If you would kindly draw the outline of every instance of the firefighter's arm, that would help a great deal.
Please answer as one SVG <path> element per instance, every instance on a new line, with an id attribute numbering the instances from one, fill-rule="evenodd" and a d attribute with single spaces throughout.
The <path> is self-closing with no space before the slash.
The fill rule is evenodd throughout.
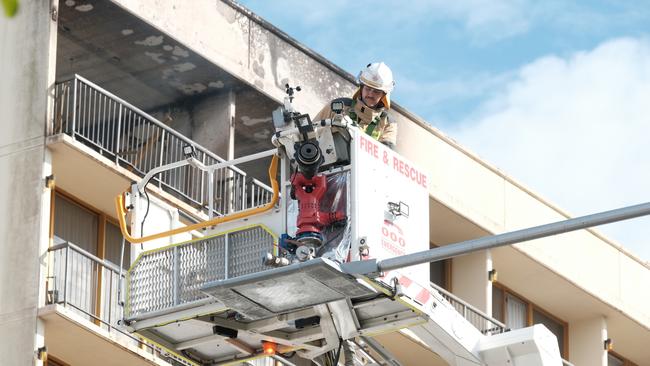
<path id="1" fill-rule="evenodd" d="M 396 145 L 397 131 L 397 123 L 389 120 L 385 126 L 379 138 L 379 142 L 384 144 L 390 148 L 394 150 Z"/>

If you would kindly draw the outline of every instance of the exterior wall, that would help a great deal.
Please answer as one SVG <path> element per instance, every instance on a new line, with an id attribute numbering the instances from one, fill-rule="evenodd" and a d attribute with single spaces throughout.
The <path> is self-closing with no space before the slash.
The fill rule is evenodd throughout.
<path id="1" fill-rule="evenodd" d="M 154 111 L 150 114 L 155 118 L 221 157 L 227 160 L 233 157 L 234 126 L 231 119 L 234 115 L 235 95 L 232 91 L 220 94 L 208 96 L 199 100 L 195 103 L 181 106 L 174 106 Z"/>
<path id="2" fill-rule="evenodd" d="M 607 337 L 607 328 L 606 321 L 603 317 L 598 317 L 571 323 L 569 330 L 569 342 L 570 346 L 569 353 L 571 357 L 571 362 L 577 366 L 607 366 L 607 353 L 604 348 L 604 342 Z"/>
<path id="3" fill-rule="evenodd" d="M 650 269 L 620 249 L 617 245 L 605 240 L 594 231 L 583 231 L 575 232 L 538 240 L 532 243 L 518 244 L 515 247 L 544 265 L 565 277 L 594 296 L 613 306 L 642 324 L 650 325 L 650 310 L 647 306 L 650 302 L 650 293 L 644 289 L 650 278 Z M 506 182 L 504 229 L 508 231 L 554 221 L 564 220 L 567 216 L 552 207 L 543 204 L 537 199 L 511 183 Z M 526 216 L 520 213 L 527 212 Z M 582 258 L 586 260 L 576 260 Z"/>
<path id="4" fill-rule="evenodd" d="M 0 85 L 0 107 L 3 119 L 3 132 L 0 136 L 0 228 L 0 315 L 0 351 L 2 362 L 11 365 L 26 365 L 37 364 L 34 351 L 43 344 L 42 334 L 34 334 L 43 330 L 37 319 L 37 309 L 44 292 L 44 276 L 41 276 L 42 260 L 47 243 L 48 200 L 49 190 L 45 188 L 44 178 L 49 172 L 49 165 L 44 165 L 44 131 L 46 112 L 48 108 L 47 91 L 53 80 L 53 67 L 52 56 L 56 40 L 50 38 L 56 28 L 50 17 L 50 6 L 48 1 L 23 1 L 17 15 L 13 19 L 0 14 L 0 70 L 3 70 Z"/>
<path id="5" fill-rule="evenodd" d="M 278 102 L 284 99 L 284 84 L 299 85 L 303 88 L 295 102 L 298 110 L 309 113 L 315 113 L 328 101 L 339 95 L 351 95 L 355 87 L 345 78 L 334 72 L 329 68 L 262 26 L 248 16 L 221 1 L 203 0 L 193 1 L 191 8 L 182 0 L 167 1 L 164 5 L 155 0 L 145 0 L 136 2 L 125 0 L 113 0 L 119 5 L 136 14 L 149 23 L 164 32 L 173 35 L 175 39 L 238 78 L 248 83 Z"/>
<path id="6" fill-rule="evenodd" d="M 405 120 L 400 120 L 399 140 L 410 142 L 406 144 L 398 142 L 400 152 L 432 173 L 430 189 L 431 197 L 464 216 L 468 220 L 492 233 L 500 233 L 566 219 L 568 215 L 543 201 L 537 196 L 498 171 L 486 165 L 442 136 L 425 132 L 422 127 Z M 618 309 L 641 324 L 650 324 L 650 308 L 644 305 L 650 303 L 650 292 L 644 290 L 644 285 L 650 282 L 650 269 L 616 245 L 604 239 L 592 229 L 541 239 L 528 243 L 517 244 L 512 246 L 539 263 L 573 283 L 588 293 Z"/>
<path id="7" fill-rule="evenodd" d="M 432 128 L 424 128 L 403 115 L 395 113 L 394 116 L 399 125 L 398 140 L 398 152 L 412 160 L 431 174 L 429 191 L 432 198 L 462 215 L 465 219 L 474 223 L 491 233 L 503 231 L 504 201 L 504 178 L 488 167 L 480 163 L 453 143 L 440 132 Z"/>
<path id="8" fill-rule="evenodd" d="M 491 269 L 491 260 L 489 255 L 489 251 L 481 251 L 454 258 L 452 264 L 452 292 L 464 300 L 473 305 L 487 314 L 491 314 L 492 309 L 492 297 L 491 284 L 488 280 L 488 273 Z"/>
<path id="9" fill-rule="evenodd" d="M 195 105 L 193 109 L 194 128 L 192 137 L 194 141 L 214 152 L 219 156 L 227 160 L 234 158 L 234 134 L 235 94 L 231 91 L 212 97 L 206 98 Z"/>

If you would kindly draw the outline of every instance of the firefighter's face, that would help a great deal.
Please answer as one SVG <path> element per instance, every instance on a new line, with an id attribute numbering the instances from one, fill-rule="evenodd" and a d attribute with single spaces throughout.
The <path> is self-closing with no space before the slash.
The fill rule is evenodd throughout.
<path id="1" fill-rule="evenodd" d="M 364 84 L 361 91 L 362 101 L 368 106 L 372 108 L 376 107 L 376 106 L 384 95 L 383 91 L 370 87 Z"/>

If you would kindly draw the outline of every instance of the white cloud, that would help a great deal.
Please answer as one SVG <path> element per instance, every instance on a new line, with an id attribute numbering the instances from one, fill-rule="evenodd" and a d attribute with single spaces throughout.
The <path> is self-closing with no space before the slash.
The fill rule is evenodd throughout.
<path id="1" fill-rule="evenodd" d="M 646 39 L 627 39 L 609 40 L 591 51 L 576 53 L 565 59 L 553 56 L 542 58 L 520 69 L 515 80 L 499 93 L 492 96 L 483 106 L 480 112 L 449 132 L 452 136 L 533 189 L 574 214 L 579 215 L 650 201 L 650 42 Z M 601 230 L 650 262 L 650 219 L 644 218 L 606 226 Z"/>
<path id="2" fill-rule="evenodd" d="M 492 95 L 493 91 L 502 89 L 515 77 L 514 72 L 506 72 L 499 74 L 492 74 L 484 72 L 475 72 L 464 74 L 456 74 L 446 79 L 436 80 L 429 78 L 416 79 L 407 75 L 399 75 L 397 82 L 397 87 L 393 97 L 402 105 L 412 111 L 426 112 L 421 117 L 428 121 L 435 121 L 435 125 L 446 130 L 448 126 L 453 126 L 458 122 L 459 116 L 465 116 L 474 107 Z"/>

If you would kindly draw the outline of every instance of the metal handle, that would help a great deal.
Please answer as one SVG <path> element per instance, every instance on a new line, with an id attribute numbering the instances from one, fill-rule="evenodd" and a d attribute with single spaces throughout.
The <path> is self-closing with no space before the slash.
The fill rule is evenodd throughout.
<path id="1" fill-rule="evenodd" d="M 273 156 L 268 172 L 273 192 L 273 195 L 270 202 L 264 206 L 243 211 L 194 224 L 138 238 L 131 236 L 128 230 L 125 219 L 126 211 L 124 204 L 124 200 L 123 193 L 117 196 L 115 200 L 115 204 L 121 232 L 125 239 L 131 243 L 135 244 L 160 238 L 174 235 L 194 230 L 202 229 L 209 226 L 213 226 L 222 223 L 231 221 L 267 211 L 273 208 L 277 202 L 279 197 L 279 185 L 276 179 L 277 168 L 279 160 L 277 154 Z"/>

